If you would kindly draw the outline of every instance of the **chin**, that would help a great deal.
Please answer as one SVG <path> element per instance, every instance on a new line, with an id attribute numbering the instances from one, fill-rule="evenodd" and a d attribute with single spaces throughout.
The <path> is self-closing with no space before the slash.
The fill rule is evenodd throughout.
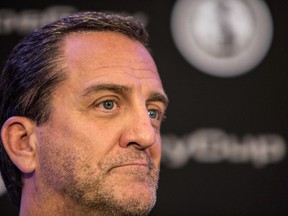
<path id="1" fill-rule="evenodd" d="M 127 212 L 127 215 L 148 215 L 148 214 L 154 206 L 156 202 L 156 191 L 151 189 L 144 188 L 139 186 L 129 190 L 129 189 L 123 193 L 122 201 L 119 203 L 121 209 L 121 205 Z"/>
<path id="2" fill-rule="evenodd" d="M 147 216 L 151 210 L 154 206 L 156 201 L 156 187 L 152 187 L 148 184 L 142 184 L 134 182 L 121 187 L 118 185 L 111 185 L 110 190 L 107 190 L 99 196 L 97 196 L 97 205 L 94 205 L 95 209 L 102 211 L 104 214 L 102 215 L 117 216 Z"/>

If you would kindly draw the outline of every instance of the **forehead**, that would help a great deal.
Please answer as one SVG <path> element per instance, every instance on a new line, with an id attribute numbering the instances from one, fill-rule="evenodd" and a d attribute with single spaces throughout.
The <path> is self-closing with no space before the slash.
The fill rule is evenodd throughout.
<path id="1" fill-rule="evenodd" d="M 144 82 L 148 83 L 149 80 L 160 88 L 163 88 L 158 73 L 157 68 L 151 56 L 145 47 L 139 42 L 131 39 L 119 33 L 111 32 L 82 32 L 80 33 L 72 33 L 65 37 L 62 49 L 64 56 L 64 67 L 68 76 L 68 80 L 76 85 L 84 86 L 84 87 L 94 82 L 111 82 L 111 81 L 125 84 L 126 81 L 130 80 L 130 82 Z"/>

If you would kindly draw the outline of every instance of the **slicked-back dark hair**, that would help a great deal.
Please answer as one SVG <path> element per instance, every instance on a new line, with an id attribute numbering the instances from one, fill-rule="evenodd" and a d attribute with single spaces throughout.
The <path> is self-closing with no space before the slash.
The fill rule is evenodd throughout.
<path id="1" fill-rule="evenodd" d="M 141 43 L 147 48 L 148 40 L 148 35 L 142 24 L 131 16 L 122 15 L 118 15 L 111 13 L 89 12 L 79 12 L 35 30 L 25 37 L 13 50 L 1 74 L 0 83 L 0 124 L 1 128 L 7 119 L 13 116 L 21 116 L 29 118 L 37 123 L 37 125 L 41 125 L 47 121 L 52 110 L 51 103 L 51 94 L 57 85 L 67 79 L 67 75 L 61 67 L 61 55 L 63 55 L 60 50 L 61 43 L 66 35 L 75 32 L 100 31 L 108 31 L 117 32 Z M 1 174 L 7 190 L 9 197 L 15 205 L 19 208 L 21 199 L 22 183 L 20 170 L 11 161 L 4 148 L 1 139 L 0 146 L 0 166 Z"/>

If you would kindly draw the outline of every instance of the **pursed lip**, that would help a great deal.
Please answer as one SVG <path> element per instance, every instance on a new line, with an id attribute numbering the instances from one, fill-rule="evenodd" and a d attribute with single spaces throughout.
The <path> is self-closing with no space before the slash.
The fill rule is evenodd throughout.
<path id="1" fill-rule="evenodd" d="M 117 165 L 113 166 L 113 167 L 112 169 L 124 167 L 135 167 L 133 166 L 138 167 L 140 168 L 143 167 L 149 168 L 150 167 L 148 163 L 145 161 L 141 161 L 137 162 L 134 162 L 124 163 Z"/>

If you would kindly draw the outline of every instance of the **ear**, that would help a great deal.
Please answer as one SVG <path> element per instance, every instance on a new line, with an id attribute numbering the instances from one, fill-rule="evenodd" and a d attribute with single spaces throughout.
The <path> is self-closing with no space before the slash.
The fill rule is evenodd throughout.
<path id="1" fill-rule="evenodd" d="M 35 162 L 36 156 L 36 141 L 34 138 L 35 134 L 35 130 L 36 124 L 31 120 L 25 117 L 13 116 L 6 121 L 2 127 L 1 132 L 1 137 L 3 145 L 7 153 L 12 161 L 18 168 L 21 172 L 26 173 L 31 173 L 35 170 L 36 160 Z"/>

